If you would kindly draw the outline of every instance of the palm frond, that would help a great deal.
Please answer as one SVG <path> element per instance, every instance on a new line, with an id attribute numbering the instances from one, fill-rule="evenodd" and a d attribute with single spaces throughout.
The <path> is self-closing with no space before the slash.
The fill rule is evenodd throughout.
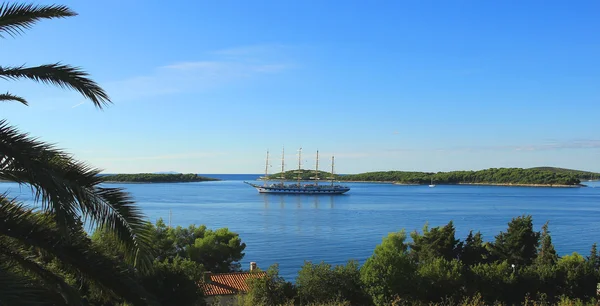
<path id="1" fill-rule="evenodd" d="M 16 101 L 21 103 L 25 105 L 28 105 L 28 103 L 24 98 L 11 94 L 7 92 L 8 93 L 2 94 L 0 94 L 0 101 Z"/>
<path id="2" fill-rule="evenodd" d="M 3 32 L 8 34 L 13 37 L 21 34 L 26 30 L 30 28 L 41 19 L 66 18 L 64 17 L 76 16 L 77 14 L 64 5 L 45 5 L 23 4 L 13 3 L 14 4 L 4 3 L 0 5 L 0 38 L 5 38 L 2 34 Z"/>
<path id="3" fill-rule="evenodd" d="M 77 67 L 57 63 L 55 64 L 50 64 L 33 67 L 26 67 L 22 66 L 16 67 L 4 67 L 0 66 L 0 78 L 9 80 L 24 78 L 43 83 L 56 85 L 62 88 L 69 88 L 74 89 L 93 102 L 96 107 L 100 109 L 111 102 L 106 92 L 95 82 L 89 78 L 89 74 Z"/>
<path id="4" fill-rule="evenodd" d="M 3 237 L 0 237 L 0 258 L 5 264 L 13 264 L 26 271 L 27 271 L 41 279 L 42 281 L 50 291 L 57 291 L 64 299 L 66 304 L 71 305 L 81 305 L 81 297 L 78 291 L 65 282 L 61 277 L 46 269 L 36 262 L 29 258 L 28 254 L 24 254 L 19 247 L 15 247 L 16 243 L 8 243 L 7 239 L 1 239 Z"/>
<path id="5" fill-rule="evenodd" d="M 55 226 L 51 218 L 47 215 L 36 213 L 29 209 L 25 209 L 21 204 L 0 195 L 0 221 L 0 234 L 14 239 L 25 245 L 41 249 L 53 255 L 63 264 L 75 270 L 86 279 L 92 280 L 97 284 L 136 305 L 157 305 L 156 298 L 143 289 L 135 280 L 129 271 L 116 262 L 101 254 L 91 243 L 82 229 L 78 230 L 74 228 L 69 231 L 67 237 Z"/>
<path id="6" fill-rule="evenodd" d="M 57 150 L 51 145 L 36 140 L 31 138 L 26 134 L 22 134 L 12 127 L 8 126 L 5 120 L 0 120 L 0 179 L 11 180 L 21 184 L 28 183 L 28 181 L 20 178 L 14 174 L 18 171 L 27 173 L 36 180 L 30 185 L 36 199 L 42 202 L 44 210 L 55 213 L 58 224 L 64 228 L 68 224 L 73 224 L 77 218 L 77 212 L 75 207 L 62 204 L 60 200 L 69 195 L 69 190 L 63 188 L 55 181 L 59 177 L 53 177 L 47 173 L 49 167 L 47 164 L 54 160 L 59 160 L 63 158 L 68 158 L 63 153 Z"/>
<path id="7" fill-rule="evenodd" d="M 42 286 L 38 286 L 35 281 L 27 277 L 21 273 L 16 273 L 9 270 L 5 263 L 0 263 L 0 305 L 67 305 L 64 301 L 61 296 L 48 290 Z"/>
<path id="8" fill-rule="evenodd" d="M 30 186 L 33 190 L 35 198 L 42 203 L 42 209 L 54 214 L 56 221 L 62 229 L 75 222 L 81 215 L 90 227 L 99 227 L 111 230 L 124 245 L 129 252 L 128 257 L 139 269 L 146 269 L 151 265 L 152 257 L 150 253 L 150 234 L 144 216 L 141 211 L 124 191 L 118 188 L 104 188 L 99 186 L 104 180 L 98 175 L 100 171 L 80 162 L 75 161 L 65 153 L 48 144 L 36 140 L 8 125 L 4 120 L 0 120 L 0 179 L 5 179 Z"/>

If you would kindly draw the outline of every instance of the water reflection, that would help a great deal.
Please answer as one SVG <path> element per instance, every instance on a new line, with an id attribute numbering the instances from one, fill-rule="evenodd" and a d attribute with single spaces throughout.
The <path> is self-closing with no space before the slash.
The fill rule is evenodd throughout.
<path id="1" fill-rule="evenodd" d="M 301 209 L 304 207 L 310 207 L 314 209 L 326 208 L 333 209 L 335 206 L 335 195 L 309 195 L 293 194 L 289 195 L 279 194 L 261 194 L 264 204 L 264 209 L 269 209 L 271 204 L 279 202 L 280 209 L 286 208 L 286 203 L 289 208 L 294 207 L 294 203 L 297 209 Z M 324 207 L 324 203 L 327 203 Z"/>

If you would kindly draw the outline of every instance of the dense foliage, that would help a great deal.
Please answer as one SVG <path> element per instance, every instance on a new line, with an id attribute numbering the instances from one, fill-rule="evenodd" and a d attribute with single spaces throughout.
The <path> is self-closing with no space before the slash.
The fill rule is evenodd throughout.
<path id="1" fill-rule="evenodd" d="M 567 174 L 575 176 L 581 180 L 582 181 L 592 180 L 596 180 L 600 179 L 600 173 L 591 172 L 587 171 L 576 170 L 563 168 L 553 167 L 535 167 L 529 169 L 536 170 L 549 171 L 551 172 Z"/>
<path id="2" fill-rule="evenodd" d="M 202 303 L 202 296 L 198 284 L 206 270 L 217 273 L 239 271 L 240 267 L 239 261 L 243 258 L 246 245 L 240 241 L 239 235 L 224 228 L 213 231 L 203 226 L 190 225 L 186 228 L 180 227 L 173 228 L 166 226 L 162 219 L 158 219 L 155 225 L 147 224 L 151 234 L 152 252 L 154 256 L 153 269 L 148 273 L 139 273 L 131 266 L 121 264 L 122 268 L 131 272 L 132 277 L 147 290 L 155 295 L 158 302 L 164 305 L 197 305 Z M 124 256 L 123 251 L 119 244 L 109 232 L 98 230 L 92 234 L 92 241 L 99 251 L 117 262 Z M 87 293 L 92 304 L 118 304 L 125 301 L 113 295 L 107 295 Z"/>
<path id="3" fill-rule="evenodd" d="M 10 248 L 15 239 L 0 236 L 0 259 L 1 272 L 12 275 L 13 280 L 22 282 L 29 289 L 25 292 L 14 291 L 21 283 L 10 282 L 0 290 L 6 292 L 2 305 L 19 305 L 25 297 L 28 305 L 40 304 L 45 305 L 203 305 L 203 298 L 198 282 L 207 270 L 215 273 L 240 271 L 239 260 L 243 259 L 245 246 L 241 241 L 238 234 L 231 232 L 227 229 L 210 230 L 203 226 L 195 226 L 171 228 L 166 226 L 162 220 L 158 220 L 156 225 L 146 223 L 153 259 L 148 269 L 140 270 L 126 260 L 128 249 L 109 228 L 97 229 L 90 237 L 83 229 L 82 222 L 70 227 L 68 236 L 61 236 L 60 230 L 47 214 L 31 213 L 30 219 L 37 221 L 37 226 L 44 230 L 29 232 L 30 239 L 42 238 L 41 249 L 21 249 L 18 254 L 13 254 Z M 36 290 L 35 286 L 55 288 L 56 292 L 49 290 Z M 37 273 L 32 273 L 21 267 L 19 263 L 24 264 Z M 23 255 L 22 259 L 15 255 Z"/>
<path id="4" fill-rule="evenodd" d="M 558 258 L 553 247 L 547 222 L 539 233 L 533 229 L 533 222 L 531 216 L 521 216 L 511 220 L 506 231 L 498 234 L 493 241 L 484 242 L 481 234 L 471 232 L 464 241 L 455 238 L 455 227 L 452 222 L 444 226 L 430 228 L 426 225 L 421 233 L 416 231 L 409 234 L 413 241 L 408 241 L 405 231 L 389 234 L 360 268 L 353 260 L 344 265 L 332 266 L 326 263 L 314 264 L 307 261 L 298 274 L 294 285 L 279 277 L 276 270 L 271 270 L 267 278 L 252 281 L 249 295 L 240 299 L 243 305 L 474 305 L 582 305 L 586 302 L 595 306 L 596 285 L 600 280 L 600 262 L 595 244 L 587 258 L 575 253 Z"/>
<path id="5" fill-rule="evenodd" d="M 241 268 L 239 261 L 246 255 L 243 252 L 246 246 L 241 240 L 238 234 L 230 231 L 226 228 L 222 228 L 215 231 L 208 229 L 203 225 L 198 227 L 191 225 L 186 228 L 181 227 L 171 228 L 166 226 L 162 219 L 159 219 L 154 227 L 155 233 L 155 246 L 157 259 L 172 261 L 178 257 L 188 259 L 202 265 L 203 269 L 216 273 L 239 271 Z"/>
<path id="6" fill-rule="evenodd" d="M 564 173 L 533 169 L 511 168 L 490 168 L 490 169 L 475 171 L 463 171 L 441 172 L 436 173 L 418 172 L 391 171 L 383 172 L 372 172 L 350 175 L 345 175 L 341 178 L 345 181 L 368 181 L 391 182 L 406 184 L 429 184 L 432 182 L 435 184 L 513 184 L 517 185 L 521 184 L 526 185 L 577 185 L 581 181 L 574 175 Z"/>
<path id="7" fill-rule="evenodd" d="M 112 182 L 129 182 L 152 183 L 166 183 L 189 182 L 216 181 L 220 180 L 218 179 L 199 176 L 196 174 L 164 174 L 142 173 L 137 174 L 122 174 L 106 175 L 102 176 L 105 181 Z"/>

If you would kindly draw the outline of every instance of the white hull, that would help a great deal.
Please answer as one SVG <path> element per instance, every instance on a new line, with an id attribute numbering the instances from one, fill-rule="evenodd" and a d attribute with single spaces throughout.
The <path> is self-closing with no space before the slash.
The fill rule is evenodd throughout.
<path id="1" fill-rule="evenodd" d="M 316 186 L 315 185 L 301 186 L 300 187 L 287 185 L 281 186 L 261 186 L 245 182 L 254 187 L 260 193 L 288 194 L 343 194 L 351 189 L 348 187 L 338 185 L 332 186 L 334 187 L 324 185 Z"/>

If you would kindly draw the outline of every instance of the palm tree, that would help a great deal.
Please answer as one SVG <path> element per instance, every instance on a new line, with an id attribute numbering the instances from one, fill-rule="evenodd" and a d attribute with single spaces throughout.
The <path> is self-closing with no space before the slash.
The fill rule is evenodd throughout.
<path id="1" fill-rule="evenodd" d="M 81 297 L 76 289 L 57 273 L 41 264 L 33 254 L 45 254 L 59 261 L 62 267 L 87 282 L 91 282 L 109 292 L 136 304 L 153 304 L 153 297 L 142 290 L 128 272 L 118 268 L 116 264 L 96 250 L 82 229 L 82 223 L 93 228 L 99 228 L 110 231 L 121 243 L 131 264 L 140 271 L 149 270 L 152 258 L 149 253 L 149 236 L 143 214 L 124 191 L 118 188 L 106 188 L 99 185 L 104 181 L 98 175 L 100 170 L 78 161 L 68 154 L 53 146 L 35 139 L 11 126 L 6 120 L 0 120 L 0 180 L 8 180 L 30 187 L 41 208 L 35 210 L 9 197 L 8 193 L 0 194 L 0 305 L 11 304 L 16 300 L 20 304 L 80 304 Z M 9 80 L 28 79 L 78 91 L 100 110 L 111 102 L 106 92 L 81 69 L 58 63 L 34 67 L 16 66 L 0 66 L 0 79 Z M 41 20 L 76 16 L 75 12 L 64 6 L 2 3 L 0 7 L 0 38 L 18 36 Z M 28 105 L 26 98 L 8 92 L 0 95 L 0 101 L 13 101 Z"/>

